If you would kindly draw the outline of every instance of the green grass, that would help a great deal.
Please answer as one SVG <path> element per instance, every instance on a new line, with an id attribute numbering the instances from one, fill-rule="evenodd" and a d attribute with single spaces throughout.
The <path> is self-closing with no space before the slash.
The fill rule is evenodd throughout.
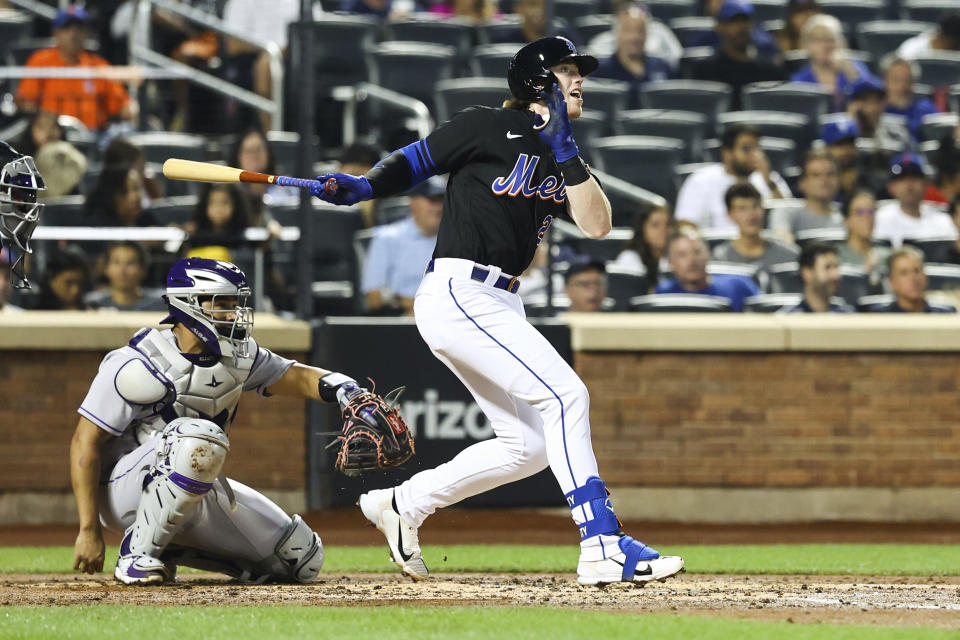
<path id="1" fill-rule="evenodd" d="M 953 576 L 960 575 L 960 545 L 819 544 L 814 545 L 735 545 L 662 547 L 660 551 L 665 554 L 678 554 L 684 557 L 688 572 L 710 574 L 738 573 L 749 574 L 796 574 Z M 432 572 L 571 573 L 575 571 L 578 550 L 576 546 L 462 545 L 434 545 L 424 547 L 424 556 Z M 73 552 L 69 547 L 0 547 L 0 573 L 66 573 L 71 571 Z M 394 570 L 384 546 L 364 547 L 331 547 L 326 550 L 324 573 L 387 572 Z M 112 568 L 117 552 L 115 547 L 107 549 L 107 567 Z"/>
<path id="2" fill-rule="evenodd" d="M 0 634 L 5 640 L 26 639 L 35 640 L 92 638 L 100 640 L 141 636 L 157 640 L 178 640 L 222 638 L 237 640 L 275 638 L 381 638 L 393 640 L 426 640 L 452 637 L 461 640 L 501 637 L 511 640 L 609 638 L 628 640 L 646 638 L 661 640 L 740 640 L 777 640 L 787 637 L 793 640 L 937 640 L 957 637 L 949 631 L 822 625 L 803 625 L 661 615 L 640 615 L 600 612 L 582 612 L 543 608 L 437 608 L 412 606 L 363 608 L 275 606 L 251 607 L 146 607 L 105 605 L 66 607 L 8 607 L 0 610 Z"/>

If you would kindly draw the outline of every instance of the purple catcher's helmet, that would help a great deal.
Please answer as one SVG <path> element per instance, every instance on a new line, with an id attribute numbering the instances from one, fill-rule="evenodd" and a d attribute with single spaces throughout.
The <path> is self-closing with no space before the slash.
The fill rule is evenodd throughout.
<path id="1" fill-rule="evenodd" d="M 246 304 L 251 294 L 251 289 L 244 273 L 236 266 L 229 262 L 200 258 L 185 258 L 177 261 L 171 268 L 167 277 L 165 299 L 169 308 L 169 315 L 162 324 L 181 323 L 199 338 L 211 352 L 222 357 L 245 358 L 249 356 L 250 337 L 253 329 L 253 309 Z M 201 305 L 208 300 L 211 304 L 207 309 Z M 229 319 L 221 317 L 231 313 L 235 316 Z M 224 298 L 235 298 L 224 305 Z"/>
<path id="2" fill-rule="evenodd" d="M 0 140 L 0 241 L 6 241 L 10 250 L 10 263 L 16 288 L 30 288 L 23 270 L 23 256 L 31 252 L 29 241 L 39 221 L 39 217 L 44 205 L 38 202 L 39 191 L 45 190 L 45 184 L 31 157 L 19 153 L 6 142 Z"/>

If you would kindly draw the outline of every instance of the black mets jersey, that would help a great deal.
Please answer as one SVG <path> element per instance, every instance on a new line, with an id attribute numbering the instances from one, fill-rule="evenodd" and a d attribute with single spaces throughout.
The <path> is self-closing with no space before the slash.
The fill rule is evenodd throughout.
<path id="1" fill-rule="evenodd" d="M 449 173 L 443 213 L 433 258 L 460 258 L 500 267 L 507 274 L 520 275 L 529 265 L 539 244 L 554 218 L 566 212 L 566 194 L 564 181 L 550 148 L 533 129 L 534 115 L 532 111 L 503 108 L 472 107 L 458 113 L 415 146 L 413 169 L 437 174 Z"/>

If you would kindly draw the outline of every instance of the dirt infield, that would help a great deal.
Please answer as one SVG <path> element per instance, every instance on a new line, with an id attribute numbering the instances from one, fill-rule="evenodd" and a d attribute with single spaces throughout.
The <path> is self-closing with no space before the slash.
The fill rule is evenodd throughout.
<path id="1" fill-rule="evenodd" d="M 797 576 L 719 576 L 685 575 L 641 588 L 625 585 L 612 585 L 602 589 L 578 585 L 570 575 L 441 575 L 416 584 L 396 574 L 365 574 L 357 575 L 328 575 L 312 585 L 241 585 L 217 578 L 188 576 L 167 587 L 122 587 L 105 575 L 94 578 L 74 575 L 9 575 L 0 577 L 0 605 L 50 605 L 113 604 L 259 606 L 269 604 L 312 606 L 381 606 L 391 604 L 510 607 L 529 606 L 636 613 L 657 612 L 806 623 L 837 623 L 960 629 L 960 578 L 905 578 Z"/>

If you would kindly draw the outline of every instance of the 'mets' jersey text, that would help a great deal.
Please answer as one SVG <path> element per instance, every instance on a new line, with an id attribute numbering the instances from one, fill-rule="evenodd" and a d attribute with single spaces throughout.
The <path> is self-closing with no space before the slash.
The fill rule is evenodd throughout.
<path id="1" fill-rule="evenodd" d="M 500 267 L 506 273 L 519 276 L 531 262 L 538 245 L 553 219 L 566 212 L 566 193 L 563 178 L 550 149 L 533 129 L 534 115 L 531 111 L 500 108 L 472 107 L 458 113 L 428 136 L 424 142 L 434 173 L 450 173 L 434 258 L 460 258 Z"/>

